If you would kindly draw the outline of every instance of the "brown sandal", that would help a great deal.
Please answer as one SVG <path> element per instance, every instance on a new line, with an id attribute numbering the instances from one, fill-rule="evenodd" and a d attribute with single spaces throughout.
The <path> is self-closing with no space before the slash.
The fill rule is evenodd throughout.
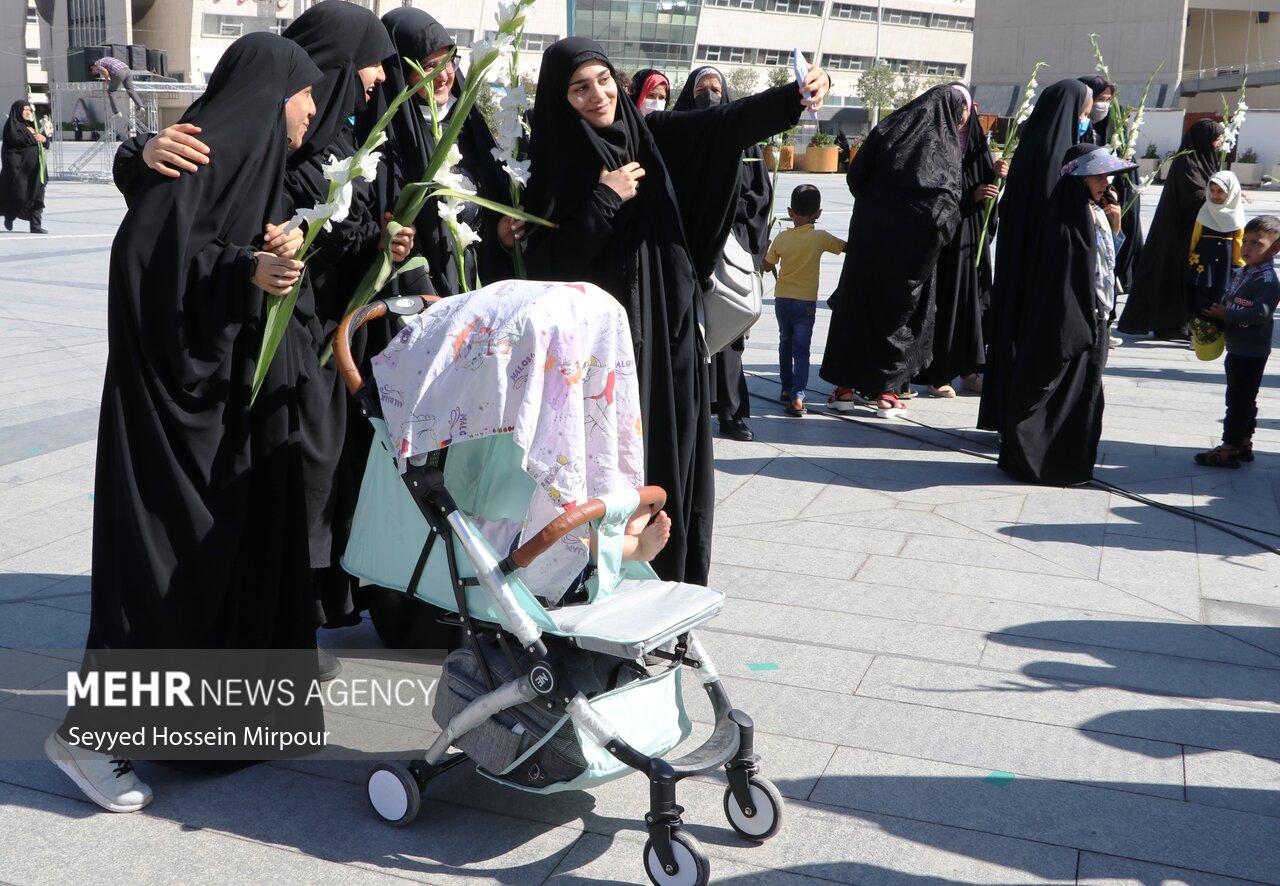
<path id="1" fill-rule="evenodd" d="M 1236 469 L 1240 467 L 1242 451 L 1237 449 L 1227 449 L 1219 445 L 1213 449 L 1195 454 L 1194 459 L 1196 463 L 1205 466 Z M 1250 461 L 1252 457 L 1252 452 L 1248 452 Z"/>

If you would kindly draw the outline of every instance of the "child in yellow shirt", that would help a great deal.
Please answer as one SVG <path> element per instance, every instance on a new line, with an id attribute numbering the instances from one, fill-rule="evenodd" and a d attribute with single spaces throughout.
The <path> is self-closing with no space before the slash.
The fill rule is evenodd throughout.
<path id="1" fill-rule="evenodd" d="M 769 272 L 781 266 L 775 291 L 775 313 L 779 328 L 779 356 L 782 396 L 787 415 L 802 416 L 806 412 L 804 402 L 810 367 L 810 345 L 815 322 L 820 263 L 823 253 L 840 254 L 845 250 L 845 241 L 815 228 L 815 223 L 821 215 L 821 193 L 814 185 L 801 185 L 793 190 L 788 213 L 794 227 L 775 238 L 762 265 L 764 271 Z"/>

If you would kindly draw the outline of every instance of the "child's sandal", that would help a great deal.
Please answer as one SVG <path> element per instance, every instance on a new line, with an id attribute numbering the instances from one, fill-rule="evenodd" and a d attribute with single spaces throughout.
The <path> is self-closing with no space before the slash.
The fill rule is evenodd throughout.
<path id="1" fill-rule="evenodd" d="M 1213 449 L 1194 455 L 1195 462 L 1203 466 L 1238 469 L 1241 461 L 1242 450 L 1228 449 L 1218 446 Z M 1253 459 L 1250 451 L 1249 460 Z"/>

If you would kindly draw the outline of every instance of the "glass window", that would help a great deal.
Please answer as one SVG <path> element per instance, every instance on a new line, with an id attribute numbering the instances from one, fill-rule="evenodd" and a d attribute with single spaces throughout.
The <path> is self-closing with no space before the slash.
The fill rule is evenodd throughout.
<path id="1" fill-rule="evenodd" d="M 456 46 L 460 48 L 468 47 L 473 43 L 474 31 L 469 28 L 448 28 L 447 31 Z"/>

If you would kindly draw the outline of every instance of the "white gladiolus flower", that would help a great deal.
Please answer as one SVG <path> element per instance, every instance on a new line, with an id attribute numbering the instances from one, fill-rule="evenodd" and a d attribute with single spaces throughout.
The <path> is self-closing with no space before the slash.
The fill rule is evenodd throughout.
<path id="1" fill-rule="evenodd" d="M 495 18 L 499 31 L 511 33 L 515 31 L 524 25 L 524 11 L 521 4 L 517 1 L 508 3 L 499 2 Z"/>
<path id="2" fill-rule="evenodd" d="M 481 71 L 493 62 L 511 54 L 514 50 L 514 41 L 512 35 L 500 33 L 493 41 L 483 40 L 474 42 L 470 49 L 470 70 L 476 72 Z"/>
<path id="3" fill-rule="evenodd" d="M 447 198 L 439 203 L 437 209 L 439 217 L 447 223 L 453 225 L 459 224 L 459 215 L 464 205 L 463 201 L 456 198 Z"/>
<path id="4" fill-rule="evenodd" d="M 468 194 L 476 194 L 475 190 L 467 185 L 467 181 L 461 173 L 457 173 L 447 170 L 442 167 L 437 173 L 434 179 L 435 182 L 444 188 Z"/>
<path id="5" fill-rule="evenodd" d="M 455 232 L 459 248 L 464 251 L 473 244 L 481 242 L 481 238 L 479 234 L 472 229 L 468 224 L 459 222 L 456 226 Z"/>
<path id="6" fill-rule="evenodd" d="M 450 145 L 443 165 L 451 169 L 462 162 L 463 156 L 459 147 L 456 143 Z"/>
<path id="7" fill-rule="evenodd" d="M 340 160 L 334 155 L 330 154 L 328 163 L 322 164 L 321 168 L 323 176 L 326 180 L 342 186 L 346 184 L 351 178 L 351 167 L 354 157 L 345 158 Z"/>
<path id="8" fill-rule="evenodd" d="M 378 150 L 362 154 L 357 154 L 353 160 L 351 178 L 363 178 L 371 182 L 376 181 L 381 154 Z"/>
<path id="9" fill-rule="evenodd" d="M 321 221 L 327 229 L 329 225 L 329 220 L 336 208 L 333 204 L 323 203 L 308 209 L 299 209 L 287 224 L 285 229 L 286 233 L 291 233 L 305 223 L 309 226 Z"/>
<path id="10" fill-rule="evenodd" d="M 328 221 L 339 223 L 343 221 L 348 217 L 352 203 L 353 185 L 349 182 L 340 187 L 330 203 L 335 208 Z M 330 230 L 330 224 L 326 223 L 325 228 Z"/>
<path id="11" fill-rule="evenodd" d="M 530 176 L 530 170 L 531 160 L 527 160 L 521 161 L 513 159 L 507 159 L 503 164 L 503 168 L 514 182 L 522 186 L 526 185 Z"/>

